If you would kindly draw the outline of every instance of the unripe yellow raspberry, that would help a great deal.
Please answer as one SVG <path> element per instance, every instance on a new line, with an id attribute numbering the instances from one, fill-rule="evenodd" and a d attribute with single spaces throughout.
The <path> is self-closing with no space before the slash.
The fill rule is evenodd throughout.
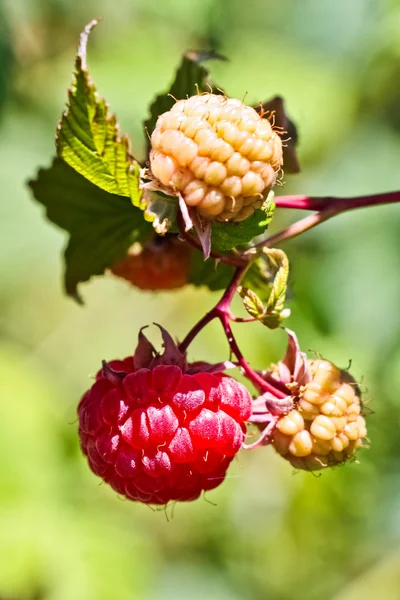
<path id="1" fill-rule="evenodd" d="M 342 371 L 330 362 L 324 360 L 306 361 L 311 379 L 300 390 L 293 409 L 286 415 L 281 417 L 276 424 L 272 442 L 276 450 L 296 468 L 307 470 L 319 470 L 329 466 L 334 466 L 344 462 L 354 456 L 356 450 L 362 446 L 367 434 L 365 420 L 361 413 L 362 406 L 357 387 L 346 372 Z"/>
<path id="2" fill-rule="evenodd" d="M 224 221 L 240 221 L 246 219 L 262 204 L 264 199 L 275 183 L 282 164 L 282 142 L 268 120 L 263 118 L 252 108 L 244 105 L 242 101 L 207 93 L 176 102 L 172 109 L 159 117 L 151 137 L 150 165 L 153 176 L 173 194 L 180 193 L 188 207 L 196 207 L 198 213 L 206 219 Z"/>

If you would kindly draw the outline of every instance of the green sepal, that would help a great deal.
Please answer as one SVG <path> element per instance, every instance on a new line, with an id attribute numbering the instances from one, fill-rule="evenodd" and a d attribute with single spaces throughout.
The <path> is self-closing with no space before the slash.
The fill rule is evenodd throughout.
<path id="1" fill-rule="evenodd" d="M 86 62 L 87 41 L 91 31 L 98 23 L 94 19 L 85 28 L 81 35 L 76 60 L 72 86 L 68 93 L 68 103 L 57 130 L 56 141 L 57 153 L 66 163 L 88 180 L 103 190 L 112 194 L 129 197 L 133 205 L 144 209 L 145 205 L 142 201 L 142 193 L 139 187 L 140 166 L 131 154 L 129 140 L 126 135 L 120 136 L 116 115 L 110 114 L 108 104 L 99 95 L 90 78 Z"/>
<path id="2" fill-rule="evenodd" d="M 243 300 L 243 304 L 247 312 L 253 317 L 261 320 L 264 314 L 264 307 L 263 303 L 256 293 L 250 289 L 241 285 L 239 292 Z"/>
<path id="3" fill-rule="evenodd" d="M 243 277 L 241 285 L 250 289 L 258 296 L 263 303 L 267 301 L 271 293 L 271 289 L 273 281 L 273 274 L 268 261 L 263 254 L 253 261 Z"/>
<path id="4" fill-rule="evenodd" d="M 77 288 L 78 284 L 87 281 L 93 276 L 103 274 L 105 270 L 123 258 L 132 244 L 136 242 L 142 242 L 152 235 L 153 227 L 143 219 L 143 212 L 138 208 L 133 206 L 129 198 L 113 194 L 99 188 L 60 159 L 56 158 L 50 168 L 40 170 L 36 179 L 29 182 L 35 198 L 46 208 L 47 217 L 54 223 L 69 233 L 69 239 L 65 252 L 65 275 L 64 280 L 66 293 L 81 302 Z"/>
<path id="5" fill-rule="evenodd" d="M 144 216 L 145 220 L 151 223 L 157 234 L 164 235 L 167 233 L 178 233 L 177 221 L 178 203 L 176 196 L 169 196 L 160 192 L 151 192 L 146 194 L 146 208 L 144 212 Z"/>
<path id="6" fill-rule="evenodd" d="M 256 237 L 264 233 L 272 219 L 275 207 L 274 198 L 274 194 L 271 190 L 261 208 L 255 210 L 254 214 L 239 223 L 232 222 L 222 223 L 215 221 L 212 224 L 212 231 L 211 236 L 212 249 L 219 252 L 226 252 L 236 247 L 246 245 Z"/>

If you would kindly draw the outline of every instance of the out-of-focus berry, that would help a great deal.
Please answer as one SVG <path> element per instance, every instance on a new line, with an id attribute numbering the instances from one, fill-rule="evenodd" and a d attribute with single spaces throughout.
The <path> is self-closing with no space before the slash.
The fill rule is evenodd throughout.
<path id="1" fill-rule="evenodd" d="M 196 207 L 198 214 L 207 219 L 223 221 L 240 221 L 246 219 L 260 206 L 276 181 L 277 175 L 282 165 L 282 142 L 268 120 L 262 117 L 252 108 L 244 105 L 242 101 L 207 93 L 176 102 L 172 109 L 159 117 L 151 137 L 150 165 L 153 176 L 172 193 L 180 193 L 188 207 Z"/>
<path id="2" fill-rule="evenodd" d="M 188 280 L 191 252 L 191 248 L 188 243 L 179 241 L 176 236 L 157 236 L 144 246 L 134 245 L 123 260 L 110 268 L 113 274 L 128 281 L 138 288 L 145 290 L 168 290 L 180 288 L 186 284 Z"/>

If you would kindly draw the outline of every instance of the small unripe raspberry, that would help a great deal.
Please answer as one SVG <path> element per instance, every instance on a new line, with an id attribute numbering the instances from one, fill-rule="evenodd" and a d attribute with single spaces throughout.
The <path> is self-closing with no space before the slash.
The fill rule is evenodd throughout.
<path id="1" fill-rule="evenodd" d="M 206 219 L 224 221 L 240 221 L 246 219 L 259 207 L 274 184 L 282 164 L 282 142 L 267 119 L 262 118 L 253 108 L 244 105 L 242 101 L 207 93 L 176 102 L 172 109 L 159 117 L 151 137 L 150 167 L 154 177 L 173 193 L 179 192 L 189 207 L 196 207 L 198 213 Z"/>
<path id="2" fill-rule="evenodd" d="M 216 488 L 224 480 L 228 466 L 241 447 L 245 436 L 245 423 L 251 414 L 251 396 L 245 387 L 234 379 L 219 372 L 220 366 L 216 364 L 214 372 L 205 362 L 188 365 L 163 329 L 165 353 L 160 357 L 142 334 L 134 356 L 104 364 L 93 385 L 82 397 L 78 409 L 81 447 L 93 472 L 112 486 L 114 490 L 130 499 L 149 504 L 163 505 L 172 500 L 179 501 L 195 500 L 204 491 Z"/>
<path id="3" fill-rule="evenodd" d="M 191 248 L 188 243 L 179 241 L 175 236 L 156 237 L 144 246 L 136 245 L 132 246 L 127 255 L 122 261 L 112 266 L 111 270 L 113 274 L 125 279 L 137 287 L 144 290 L 167 290 L 179 288 L 185 285 L 188 280 L 191 252 Z"/>
<path id="4" fill-rule="evenodd" d="M 365 420 L 361 414 L 361 403 L 357 387 L 348 374 L 326 360 L 307 361 L 309 381 L 301 387 L 292 411 L 278 419 L 272 439 L 272 443 L 276 450 L 296 468 L 308 470 L 316 470 L 340 464 L 353 457 L 358 448 L 362 446 L 367 434 Z"/>

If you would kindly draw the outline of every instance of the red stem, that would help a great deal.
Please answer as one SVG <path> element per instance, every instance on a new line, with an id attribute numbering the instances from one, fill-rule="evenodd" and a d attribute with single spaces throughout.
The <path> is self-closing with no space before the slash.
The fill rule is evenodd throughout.
<path id="1" fill-rule="evenodd" d="M 285 240 L 293 238 L 327 220 L 338 213 L 329 208 L 318 213 L 306 217 L 294 223 L 283 230 L 256 244 L 254 247 L 274 247 Z"/>
<path id="2" fill-rule="evenodd" d="M 282 208 L 291 208 L 321 211 L 306 217 L 298 221 L 270 237 L 256 244 L 255 247 L 273 247 L 284 241 L 295 237 L 331 218 L 341 213 L 358 208 L 400 202 L 400 191 L 367 196 L 363 196 L 351 198 L 340 198 L 328 197 L 314 198 L 306 196 L 283 196 L 276 198 L 276 206 Z"/>
<path id="3" fill-rule="evenodd" d="M 278 383 L 263 378 L 250 367 L 241 352 L 235 339 L 231 328 L 230 321 L 247 322 L 254 320 L 248 318 L 244 319 L 235 317 L 231 311 L 230 306 L 237 288 L 252 258 L 247 259 L 247 256 L 222 255 L 216 252 L 211 252 L 211 256 L 236 267 L 234 275 L 231 281 L 217 305 L 210 311 L 193 327 L 179 346 L 181 351 L 185 352 L 193 340 L 206 325 L 216 318 L 220 320 L 232 352 L 236 357 L 240 365 L 248 377 L 256 386 L 280 399 L 287 397 L 291 393 Z M 277 208 L 287 208 L 320 211 L 291 225 L 287 228 L 259 243 L 254 247 L 271 247 L 285 240 L 292 238 L 340 213 L 358 208 L 400 202 L 400 191 L 350 198 L 323 197 L 315 198 L 302 195 L 277 197 L 275 201 Z M 179 216 L 179 226 L 181 234 L 187 242 L 197 249 L 201 251 L 201 244 L 183 229 L 181 216 Z"/>
<path id="4" fill-rule="evenodd" d="M 226 314 L 230 317 L 234 315 L 231 314 L 230 306 L 238 285 L 246 270 L 246 267 L 242 266 L 236 268 L 235 272 L 231 281 L 216 306 L 203 317 L 189 332 L 179 346 L 180 352 L 185 352 L 193 340 L 204 327 L 210 322 L 216 318 L 219 318 L 220 314 Z"/>
<path id="5" fill-rule="evenodd" d="M 189 346 L 195 338 L 206 325 L 217 317 L 216 307 L 215 307 L 205 315 L 201 320 L 197 322 L 194 326 L 189 332 L 184 339 L 179 345 L 179 349 L 182 353 L 186 352 Z"/>
<path id="6" fill-rule="evenodd" d="M 249 378 L 257 388 L 261 388 L 264 393 L 267 392 L 271 393 L 276 398 L 282 399 L 287 397 L 290 393 L 288 390 L 285 394 L 278 386 L 265 380 L 256 372 L 252 369 L 242 354 L 234 337 L 230 324 L 230 320 L 227 313 L 222 312 L 218 315 L 225 332 L 230 348 L 237 358 L 239 364 Z"/>
<path id="7" fill-rule="evenodd" d="M 276 207 L 319 211 L 329 208 L 335 210 L 335 214 L 345 211 L 360 208 L 400 202 L 400 190 L 394 192 L 390 192 L 364 196 L 354 197 L 312 197 L 304 195 L 297 195 L 279 196 L 275 197 L 275 201 Z"/>
<path id="8" fill-rule="evenodd" d="M 287 397 L 291 393 L 283 391 L 279 383 L 275 383 L 267 381 L 251 368 L 245 359 L 234 337 L 230 324 L 230 320 L 236 320 L 236 318 L 232 313 L 230 307 L 233 298 L 237 288 L 246 270 L 247 266 L 242 266 L 236 268 L 233 278 L 216 306 L 203 317 L 189 332 L 179 346 L 180 351 L 184 353 L 194 339 L 207 324 L 216 318 L 220 320 L 227 338 L 231 351 L 236 357 L 240 365 L 248 377 L 254 384 L 257 388 L 261 388 L 265 392 L 269 392 L 279 399 Z"/>

